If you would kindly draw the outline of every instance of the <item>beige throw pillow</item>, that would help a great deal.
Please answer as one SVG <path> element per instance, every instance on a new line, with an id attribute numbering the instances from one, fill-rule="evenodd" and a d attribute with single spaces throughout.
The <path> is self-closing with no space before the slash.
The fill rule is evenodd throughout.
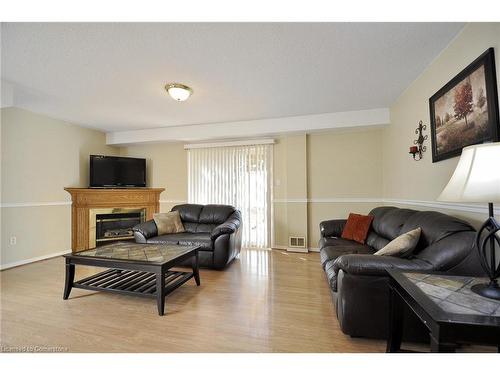
<path id="1" fill-rule="evenodd" d="M 153 218 L 158 230 L 158 235 L 177 233 L 184 232 L 185 230 L 183 225 L 178 211 L 173 211 L 166 213 L 157 213 L 153 214 Z"/>
<path id="2" fill-rule="evenodd" d="M 418 244 L 421 232 L 421 227 L 415 229 L 401 235 L 397 237 L 385 246 L 373 255 L 391 256 L 395 256 L 404 257 L 410 255 Z"/>

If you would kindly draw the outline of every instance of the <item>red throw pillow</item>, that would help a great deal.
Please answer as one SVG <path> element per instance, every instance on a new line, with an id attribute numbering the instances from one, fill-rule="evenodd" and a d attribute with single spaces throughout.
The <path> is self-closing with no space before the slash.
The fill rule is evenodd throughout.
<path id="1" fill-rule="evenodd" d="M 364 244 L 370 228 L 371 224 L 373 220 L 373 216 L 350 213 L 346 224 L 344 228 L 341 236 L 342 238 L 356 241 L 356 242 Z"/>

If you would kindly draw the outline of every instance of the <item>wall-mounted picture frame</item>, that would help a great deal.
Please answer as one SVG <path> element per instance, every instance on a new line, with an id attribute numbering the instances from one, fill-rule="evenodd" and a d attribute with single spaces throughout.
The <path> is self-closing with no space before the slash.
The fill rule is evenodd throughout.
<path id="1" fill-rule="evenodd" d="M 452 79 L 429 99 L 432 146 L 432 163 L 461 155 L 462 148 L 474 144 L 499 141 L 500 129 L 498 107 L 498 99 L 494 52 L 494 48 L 490 48 L 480 56 Z"/>

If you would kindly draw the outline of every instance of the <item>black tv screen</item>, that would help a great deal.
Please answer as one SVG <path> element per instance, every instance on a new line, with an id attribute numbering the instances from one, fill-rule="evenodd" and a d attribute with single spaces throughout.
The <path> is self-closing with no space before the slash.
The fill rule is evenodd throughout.
<path id="1" fill-rule="evenodd" d="M 90 187 L 146 187 L 146 160 L 139 158 L 120 157 L 97 155 L 90 155 Z"/>

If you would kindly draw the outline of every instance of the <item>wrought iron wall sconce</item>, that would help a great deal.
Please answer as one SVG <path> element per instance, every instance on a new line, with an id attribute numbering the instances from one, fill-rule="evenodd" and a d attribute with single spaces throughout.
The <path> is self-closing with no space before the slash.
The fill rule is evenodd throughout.
<path id="1" fill-rule="evenodd" d="M 423 125 L 422 121 L 420 119 L 418 128 L 415 129 L 415 133 L 416 135 L 417 133 L 418 137 L 413 143 L 417 146 L 411 146 L 410 149 L 409 153 L 412 154 L 414 160 L 417 161 L 421 160 L 423 156 L 423 154 L 426 150 L 426 146 L 423 145 L 424 141 L 428 139 L 428 135 L 423 136 L 425 135 L 422 134 L 423 130 L 426 130 L 426 125 Z"/>

